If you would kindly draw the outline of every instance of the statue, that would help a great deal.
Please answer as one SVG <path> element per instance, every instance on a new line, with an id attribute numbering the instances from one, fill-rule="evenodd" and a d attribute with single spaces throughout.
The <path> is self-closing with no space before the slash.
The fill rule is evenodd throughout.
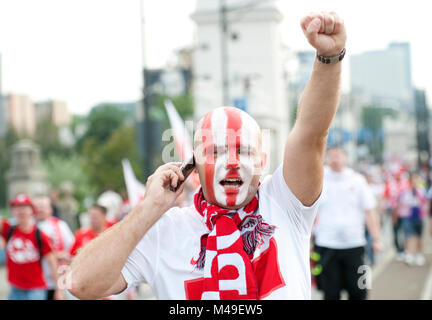
<path id="1" fill-rule="evenodd" d="M 65 181 L 60 185 L 59 192 L 60 196 L 57 204 L 59 213 L 59 218 L 65 221 L 69 226 L 72 231 L 78 230 L 78 202 L 74 199 L 73 195 L 74 191 L 74 186 L 71 182 Z"/>
<path id="2" fill-rule="evenodd" d="M 17 193 L 26 193 L 31 197 L 42 194 L 48 194 L 49 190 L 49 186 L 45 179 L 45 175 L 41 168 L 40 159 L 40 151 L 38 146 L 30 140 L 20 140 L 12 147 L 11 162 L 11 169 L 7 172 L 6 177 L 8 184 L 8 199 L 12 199 Z"/>

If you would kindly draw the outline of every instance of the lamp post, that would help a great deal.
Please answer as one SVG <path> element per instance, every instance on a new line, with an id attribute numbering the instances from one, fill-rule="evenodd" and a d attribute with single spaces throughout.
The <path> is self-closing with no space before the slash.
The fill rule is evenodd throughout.
<path id="1" fill-rule="evenodd" d="M 143 144 L 144 142 L 143 155 L 143 172 L 144 182 L 149 177 L 153 170 L 153 150 L 151 146 L 152 142 L 152 128 L 150 116 L 150 92 L 148 83 L 149 83 L 147 66 L 146 63 L 146 56 L 145 33 L 145 19 L 144 0 L 140 0 L 141 29 L 141 40 L 142 62 L 142 77 L 143 81 L 142 94 L 142 105 L 144 118 L 142 122 L 143 128 L 142 132 L 144 135 Z"/>
<path id="2" fill-rule="evenodd" d="M 227 13 L 226 0 L 220 0 L 219 13 L 219 17 L 221 44 L 221 67 L 222 89 L 222 100 L 224 105 L 227 106 L 230 104 L 229 97 L 229 80 L 228 57 L 228 43 L 227 36 L 228 30 Z"/>

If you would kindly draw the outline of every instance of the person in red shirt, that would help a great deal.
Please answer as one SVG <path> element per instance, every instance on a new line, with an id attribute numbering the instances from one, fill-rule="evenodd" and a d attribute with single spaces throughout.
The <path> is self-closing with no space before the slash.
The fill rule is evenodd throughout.
<path id="1" fill-rule="evenodd" d="M 84 228 L 78 229 L 75 233 L 75 241 L 70 250 L 70 254 L 75 257 L 79 250 L 105 230 L 115 224 L 115 222 L 109 221 L 106 217 L 107 211 L 106 207 L 100 205 L 94 204 L 89 210 L 90 224 L 90 228 Z"/>
<path id="2" fill-rule="evenodd" d="M 17 220 L 17 225 L 13 226 L 6 220 L 0 218 L 0 234 L 6 242 L 6 252 L 7 260 L 6 265 L 8 273 L 8 280 L 10 284 L 10 289 L 9 300 L 46 300 L 46 283 L 43 274 L 41 261 L 42 257 L 47 260 L 53 277 L 57 284 L 57 263 L 48 236 L 36 228 L 33 216 L 35 212 L 31 198 L 24 194 L 18 194 L 13 200 L 9 202 L 13 217 Z M 62 291 L 56 289 L 55 296 L 56 299 L 62 299 Z"/>

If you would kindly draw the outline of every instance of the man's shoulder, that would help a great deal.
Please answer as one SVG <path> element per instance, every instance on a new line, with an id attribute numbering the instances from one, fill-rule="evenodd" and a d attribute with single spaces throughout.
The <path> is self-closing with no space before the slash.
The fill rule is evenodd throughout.
<path id="1" fill-rule="evenodd" d="M 355 171 L 356 170 L 351 169 L 352 179 L 359 184 L 366 186 L 369 186 L 367 181 L 364 175 L 359 172 Z"/>
<path id="2" fill-rule="evenodd" d="M 169 209 L 169 210 L 165 212 L 162 218 L 169 219 L 175 221 L 186 221 L 184 220 L 200 221 L 202 220 L 200 215 L 196 210 L 194 205 L 190 205 L 192 206 L 180 207 L 173 207 Z"/>
<path id="3" fill-rule="evenodd" d="M 199 239 L 199 236 L 205 233 L 207 229 L 200 214 L 196 210 L 194 206 L 190 206 L 186 207 L 173 207 L 166 211 L 161 217 L 150 229 L 141 240 L 139 246 L 142 249 L 148 245 L 152 245 L 158 240 L 162 246 L 166 245 L 170 246 L 174 243 L 187 241 L 187 239 L 195 238 Z"/>
<path id="4" fill-rule="evenodd" d="M 259 192 L 266 192 L 271 191 L 270 188 L 271 190 L 272 181 L 278 180 L 278 182 L 284 181 L 282 182 L 286 183 L 283 177 L 283 170 L 282 165 L 279 165 L 274 171 L 273 173 L 269 173 L 263 176 L 259 187 Z"/>

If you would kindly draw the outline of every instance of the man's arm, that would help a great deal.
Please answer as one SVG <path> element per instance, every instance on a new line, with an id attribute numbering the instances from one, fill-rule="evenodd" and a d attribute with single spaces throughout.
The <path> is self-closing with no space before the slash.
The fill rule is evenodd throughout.
<path id="1" fill-rule="evenodd" d="M 328 133 L 331 123 L 336 112 L 340 97 L 341 63 L 331 64 L 325 64 L 316 60 L 311 77 L 299 102 L 296 122 L 286 142 L 283 166 L 283 173 L 285 181 L 296 197 L 306 206 L 312 205 L 319 197 L 322 187 L 324 156 Z M 312 14 L 302 19 L 301 26 L 309 42 L 321 56 L 334 56 L 340 53 L 345 48 L 346 36 L 344 24 L 341 18 L 334 13 L 325 13 L 321 14 Z"/>
<path id="2" fill-rule="evenodd" d="M 63 292 L 58 286 L 58 265 L 57 261 L 56 254 L 52 251 L 44 257 L 48 263 L 50 271 L 52 278 L 53 279 L 55 284 L 55 288 L 54 299 L 57 300 L 62 300 L 64 299 Z"/>
<path id="3" fill-rule="evenodd" d="M 432 238 L 432 208 L 429 208 L 429 227 L 430 235 Z M 432 206 L 432 200 L 429 200 L 429 206 Z"/>
<path id="4" fill-rule="evenodd" d="M 139 204 L 121 221 L 101 234 L 84 247 L 73 260 L 69 274 L 73 286 L 68 290 L 79 299 L 96 299 L 119 293 L 126 289 L 126 282 L 122 276 L 121 271 L 131 253 L 138 243 L 151 227 L 171 206 L 184 188 L 184 184 L 174 193 L 166 187 L 171 183 L 172 187 L 177 187 L 177 182 L 184 179 L 178 164 L 166 164 L 157 169 L 155 173 L 148 179 L 146 193 L 143 201 Z"/>
<path id="5" fill-rule="evenodd" d="M 365 214 L 366 226 L 368 231 L 372 239 L 372 243 L 374 252 L 379 252 L 382 248 L 380 240 L 380 222 L 375 209 L 365 210 Z"/>

